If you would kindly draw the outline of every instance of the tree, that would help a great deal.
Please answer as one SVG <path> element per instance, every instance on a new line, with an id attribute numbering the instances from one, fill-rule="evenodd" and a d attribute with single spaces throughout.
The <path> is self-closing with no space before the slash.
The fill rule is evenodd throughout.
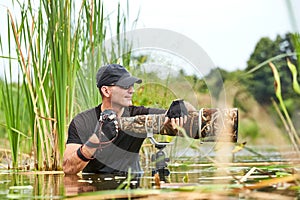
<path id="1" fill-rule="evenodd" d="M 294 47 L 292 41 L 292 34 L 289 33 L 282 37 L 279 34 L 274 41 L 267 37 L 261 38 L 257 44 L 254 51 L 247 62 L 247 66 L 246 70 L 248 71 L 252 70 L 259 65 L 269 59 L 274 58 L 273 63 L 277 66 L 281 77 L 282 85 L 282 90 L 283 96 L 287 98 L 294 97 L 295 93 L 292 91 L 291 82 L 291 74 L 287 66 L 286 58 L 289 58 L 295 65 L 296 61 L 296 56 L 289 56 L 290 52 L 294 52 Z M 257 71 L 252 72 L 248 78 L 245 82 L 249 90 L 254 96 L 256 100 L 262 104 L 269 104 L 271 99 L 271 98 L 275 96 L 274 87 L 274 78 L 271 69 L 268 65 L 268 63 L 264 63 L 266 64 L 256 70 Z M 279 57 L 277 59 L 274 57 Z M 286 56 L 282 55 L 286 54 Z"/>

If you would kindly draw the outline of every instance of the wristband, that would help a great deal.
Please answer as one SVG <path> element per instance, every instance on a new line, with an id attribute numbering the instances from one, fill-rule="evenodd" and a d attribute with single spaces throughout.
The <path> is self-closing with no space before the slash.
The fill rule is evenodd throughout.
<path id="1" fill-rule="evenodd" d="M 94 157 L 88 158 L 83 155 L 82 150 L 82 145 L 79 149 L 78 147 L 77 154 L 77 155 L 82 161 L 87 162 L 94 159 Z"/>
<path id="2" fill-rule="evenodd" d="M 100 143 L 94 143 L 88 140 L 84 145 L 91 148 L 98 148 L 100 145 Z"/>

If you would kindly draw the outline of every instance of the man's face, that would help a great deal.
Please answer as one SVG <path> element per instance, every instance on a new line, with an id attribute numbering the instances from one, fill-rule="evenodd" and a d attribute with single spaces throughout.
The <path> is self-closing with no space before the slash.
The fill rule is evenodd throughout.
<path id="1" fill-rule="evenodd" d="M 130 87 L 126 88 L 125 88 L 118 86 L 113 86 L 111 87 L 112 93 L 111 98 L 113 108 L 114 106 L 127 107 L 132 105 L 132 96 L 134 92 L 134 88 L 132 84 Z"/>

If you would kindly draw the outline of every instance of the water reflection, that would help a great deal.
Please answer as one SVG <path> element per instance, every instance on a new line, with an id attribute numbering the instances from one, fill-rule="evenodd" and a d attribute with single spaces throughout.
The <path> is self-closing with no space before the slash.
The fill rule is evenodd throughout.
<path id="1" fill-rule="evenodd" d="M 65 175 L 61 172 L 29 172 L 13 173 L 8 171 L 0 173 L 0 199 L 35 199 L 39 198 L 48 199 L 61 199 L 67 197 L 75 196 L 81 193 L 105 190 L 109 190 L 129 188 L 135 189 L 140 187 L 141 174 L 134 174 L 129 177 L 124 174 L 91 174 L 69 175 Z"/>
<path id="2" fill-rule="evenodd" d="M 79 195 L 86 192 L 93 192 L 97 191 L 131 188 L 153 189 L 155 181 L 152 172 L 155 165 L 149 165 L 145 162 L 141 166 L 148 166 L 144 168 L 144 174 L 136 174 L 130 177 L 130 181 L 127 180 L 126 174 L 91 174 L 65 175 L 61 172 L 21 172 L 17 173 L 10 171 L 0 171 L 0 199 L 62 199 Z M 170 176 L 166 179 L 171 184 L 164 184 L 161 188 L 177 187 L 183 184 L 209 185 L 216 184 L 216 177 L 219 182 L 228 177 L 226 180 L 230 184 L 237 184 L 236 180 L 233 176 L 215 177 L 215 173 L 218 168 L 205 160 L 205 157 L 185 157 L 181 157 L 173 160 L 173 164 L 168 164 L 167 168 L 170 170 Z M 253 174 L 262 178 L 269 178 L 269 175 L 284 174 L 293 170 L 299 170 L 298 166 L 287 167 L 288 163 L 284 163 L 285 159 L 279 157 L 277 153 L 273 150 L 271 155 L 266 154 L 270 152 L 256 151 L 257 152 L 263 152 L 264 160 L 266 157 L 270 161 L 276 161 L 274 164 L 263 162 L 260 165 L 260 159 L 263 159 L 261 155 L 255 154 L 248 151 L 237 153 L 232 166 L 228 168 L 228 171 L 235 176 L 242 176 L 248 173 L 249 170 L 254 167 L 260 168 L 260 171 Z M 252 184 L 258 181 L 254 176 L 248 178 L 247 184 Z M 263 172 L 267 173 L 268 177 L 263 177 Z M 262 168 L 262 164 L 266 164 L 265 168 Z M 286 167 L 280 168 L 283 163 Z M 253 165 L 256 161 L 258 165 Z M 239 161 L 245 161 L 240 164 Z M 273 168 L 269 165 L 274 165 Z"/>
<path id="3" fill-rule="evenodd" d="M 33 172 L 25 172 L 21 173 L 9 172 L 0 172 L 0 199 L 26 199 L 41 198 L 45 198 L 56 199 L 63 198 L 64 194 L 63 179 L 64 178 L 62 173 L 58 173 L 54 174 L 50 172 L 52 174 L 36 174 Z"/>
<path id="4" fill-rule="evenodd" d="M 109 190 L 129 188 L 134 189 L 138 188 L 140 185 L 140 180 L 142 176 L 140 174 L 136 174 L 132 175 L 129 177 L 124 174 L 82 174 L 80 175 L 65 175 L 64 178 L 65 195 L 70 196 L 77 195 L 84 192 L 89 192 L 105 190 Z"/>

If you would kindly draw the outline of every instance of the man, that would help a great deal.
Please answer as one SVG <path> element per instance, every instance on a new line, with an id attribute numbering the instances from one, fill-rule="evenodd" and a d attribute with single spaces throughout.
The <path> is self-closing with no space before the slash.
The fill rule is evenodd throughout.
<path id="1" fill-rule="evenodd" d="M 102 67 L 98 70 L 96 78 L 98 87 L 102 98 L 102 103 L 98 106 L 78 114 L 71 122 L 69 127 L 66 148 L 64 155 L 63 168 L 65 174 L 76 174 L 81 171 L 88 173 L 107 173 L 126 172 L 130 169 L 134 172 L 141 172 L 141 168 L 139 162 L 139 150 L 145 138 L 119 130 L 116 122 L 116 118 L 121 117 L 128 117 L 137 115 L 158 114 L 166 113 L 166 110 L 161 109 L 147 108 L 143 106 L 132 106 L 132 96 L 134 92 L 134 84 L 143 82 L 141 79 L 131 76 L 129 72 L 122 66 L 117 64 L 111 64 Z M 175 127 L 182 126 L 186 118 L 187 110 L 182 102 L 177 102 L 175 106 L 171 106 L 167 114 L 165 124 L 170 123 Z"/>

